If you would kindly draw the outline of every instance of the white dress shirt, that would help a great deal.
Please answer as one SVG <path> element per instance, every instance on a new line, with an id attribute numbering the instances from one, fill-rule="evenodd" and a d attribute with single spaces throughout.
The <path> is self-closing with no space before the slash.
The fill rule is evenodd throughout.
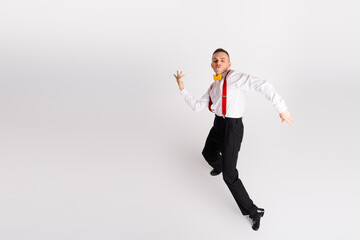
<path id="1" fill-rule="evenodd" d="M 245 91 L 254 92 L 259 92 L 265 96 L 277 110 L 280 113 L 287 109 L 284 99 L 278 94 L 270 83 L 263 79 L 234 70 L 229 69 L 222 74 L 222 79 L 212 83 L 205 94 L 198 100 L 191 96 L 185 87 L 181 92 L 181 93 L 188 105 L 195 111 L 199 111 L 209 107 L 209 96 L 211 96 L 212 103 L 211 108 L 217 116 L 223 116 L 222 111 L 222 91 L 224 78 L 228 70 L 230 71 L 227 77 L 227 102 L 226 117 L 233 118 L 238 118 L 242 117 L 245 111 Z"/>

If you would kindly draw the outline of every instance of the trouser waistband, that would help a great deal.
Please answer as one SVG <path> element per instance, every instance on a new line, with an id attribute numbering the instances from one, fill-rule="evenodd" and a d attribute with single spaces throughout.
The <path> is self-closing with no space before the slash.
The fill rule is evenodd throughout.
<path id="1" fill-rule="evenodd" d="M 234 120 L 241 120 L 242 118 L 243 117 L 237 118 L 232 118 L 226 117 L 215 115 L 215 119 L 220 119 L 218 120 L 222 119 L 231 120 L 229 121 Z"/>

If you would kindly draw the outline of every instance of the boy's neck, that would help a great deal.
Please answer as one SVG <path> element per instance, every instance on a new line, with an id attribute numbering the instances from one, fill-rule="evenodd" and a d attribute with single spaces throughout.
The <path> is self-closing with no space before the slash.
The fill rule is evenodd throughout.
<path id="1" fill-rule="evenodd" d="M 230 69 L 229 68 L 224 71 L 220 73 L 221 72 L 217 73 L 215 72 L 216 75 L 225 73 L 226 72 Z"/>

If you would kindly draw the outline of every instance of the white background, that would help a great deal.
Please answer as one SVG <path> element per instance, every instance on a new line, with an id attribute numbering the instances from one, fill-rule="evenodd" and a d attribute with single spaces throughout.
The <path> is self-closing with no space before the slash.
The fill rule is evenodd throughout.
<path id="1" fill-rule="evenodd" d="M 356 239 L 360 237 L 357 221 L 360 213 L 359 166 L 359 77 L 359 7 L 356 1 L 287 1 L 283 0 L 265 1 L 186 1 L 144 1 L 82 1 L 78 0 L 46 1 L 1 0 L 0 8 L 0 239 L 19 239 L 310 239 Z M 201 97 L 212 81 L 211 54 L 219 46 L 229 51 L 233 69 L 265 78 L 273 84 L 293 113 L 295 122 L 292 126 L 282 123 L 275 110 L 263 96 L 249 93 L 244 118 L 245 134 L 238 162 L 239 175 L 255 203 L 266 210 L 259 232 L 252 231 L 249 220 L 242 216 L 221 176 L 210 177 L 210 168 L 200 154 L 214 117 L 208 110 L 195 114 L 182 99 L 173 76 L 177 69 L 185 71 L 185 87 L 196 97 Z"/>

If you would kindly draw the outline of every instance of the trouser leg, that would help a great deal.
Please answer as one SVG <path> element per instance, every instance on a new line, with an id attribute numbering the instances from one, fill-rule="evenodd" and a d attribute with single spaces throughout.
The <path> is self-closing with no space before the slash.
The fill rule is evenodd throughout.
<path id="1" fill-rule="evenodd" d="M 202 154 L 209 165 L 219 172 L 223 171 L 222 170 L 222 157 L 220 151 L 220 146 L 221 144 L 219 135 L 215 128 L 215 126 L 213 126 L 210 131 L 206 140 L 206 141 Z"/>
<path id="2" fill-rule="evenodd" d="M 238 174 L 238 170 L 236 169 L 238 154 L 242 141 L 244 128 L 243 127 L 242 118 L 238 119 L 224 119 L 223 134 L 223 142 L 221 150 L 222 154 L 222 162 L 223 178 L 230 191 L 239 207 L 243 215 L 252 215 L 256 213 L 257 207 L 250 198 L 242 182 L 239 178 Z"/>

